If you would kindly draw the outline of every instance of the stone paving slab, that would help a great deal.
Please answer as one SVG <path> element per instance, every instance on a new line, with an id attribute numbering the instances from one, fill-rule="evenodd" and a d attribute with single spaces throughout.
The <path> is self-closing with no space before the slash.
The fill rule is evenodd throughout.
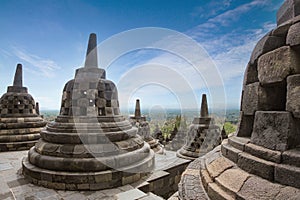
<path id="1" fill-rule="evenodd" d="M 37 186 L 30 183 L 26 180 L 22 174 L 21 167 L 21 162 L 22 158 L 28 156 L 28 152 L 26 149 L 25 151 L 5 152 L 0 152 L 0 177 L 1 181 L 0 192 L 0 199 L 7 200 L 33 200 L 37 199 L 56 200 L 75 200 L 80 199 L 84 200 L 86 199 L 91 200 L 95 199 L 108 200 L 118 199 L 118 195 L 131 190 L 139 191 L 143 193 L 141 190 L 135 189 L 140 185 L 148 182 L 141 182 L 137 184 L 133 183 L 116 188 L 112 189 L 95 191 L 73 191 L 55 190 Z M 164 173 L 163 169 L 167 169 L 175 166 L 181 163 L 190 162 L 180 158 L 176 158 L 176 152 L 169 151 L 165 151 L 165 154 L 162 155 L 156 154 L 155 160 L 156 164 L 155 169 L 159 174 Z M 144 194 L 143 198 L 149 199 L 154 195 Z"/>

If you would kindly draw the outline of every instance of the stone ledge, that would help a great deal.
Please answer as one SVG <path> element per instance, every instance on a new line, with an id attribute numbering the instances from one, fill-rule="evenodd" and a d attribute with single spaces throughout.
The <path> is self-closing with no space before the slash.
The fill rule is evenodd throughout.
<path id="1" fill-rule="evenodd" d="M 215 183 L 211 183 L 209 184 L 208 185 L 208 190 L 207 192 L 209 197 L 213 200 L 233 200 L 235 199 L 234 196 L 232 196 L 228 194 L 223 190 Z"/>
<path id="2" fill-rule="evenodd" d="M 233 167 L 234 165 L 235 164 L 231 161 L 223 157 L 220 157 L 215 160 L 207 166 L 207 170 L 210 175 L 211 178 L 214 179 L 220 175 L 223 172 L 228 169 Z"/>
<path id="3" fill-rule="evenodd" d="M 229 169 L 225 171 L 220 175 L 220 176 L 215 179 L 217 184 L 225 191 L 233 196 L 241 189 L 244 183 L 250 176 L 248 173 L 240 169 Z"/>
<path id="4" fill-rule="evenodd" d="M 275 167 L 275 174 L 274 172 L 275 177 L 275 181 L 281 184 L 282 184 L 298 188 L 300 188 L 300 168 L 298 167 L 286 165 L 278 165 L 276 166 Z"/>
<path id="5" fill-rule="evenodd" d="M 239 137 L 233 136 L 228 138 L 228 143 L 235 148 L 240 150 L 243 151 L 245 150 L 245 145 L 249 143 L 250 142 L 250 138 L 244 137 Z"/>
<path id="6" fill-rule="evenodd" d="M 244 152 L 239 154 L 238 163 L 237 162 L 238 167 L 239 167 L 247 172 L 261 177 L 266 179 L 270 181 L 273 181 L 274 179 L 274 165 L 276 165 L 272 162 L 266 161 L 262 159 L 258 158 L 247 153 Z"/>
<path id="7" fill-rule="evenodd" d="M 300 148 L 296 149 L 294 149 L 286 151 L 282 153 L 282 163 L 285 164 L 293 165 L 299 167 L 300 167 Z"/>
<path id="8" fill-rule="evenodd" d="M 245 152 L 246 152 L 252 155 L 265 160 L 277 163 L 280 163 L 281 161 L 281 152 L 279 151 L 271 150 L 251 143 L 245 145 Z"/>
<path id="9" fill-rule="evenodd" d="M 227 141 L 223 141 L 222 146 L 221 144 L 221 149 L 222 155 L 235 163 L 239 162 L 238 161 L 238 157 L 239 153 L 243 152 L 242 151 L 233 147 L 229 145 Z"/>

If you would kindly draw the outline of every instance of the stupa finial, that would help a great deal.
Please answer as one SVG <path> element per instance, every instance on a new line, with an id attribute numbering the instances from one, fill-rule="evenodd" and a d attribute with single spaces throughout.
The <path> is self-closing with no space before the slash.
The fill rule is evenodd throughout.
<path id="1" fill-rule="evenodd" d="M 201 108 L 200 113 L 200 117 L 208 117 L 209 113 L 208 112 L 208 106 L 207 101 L 206 94 L 203 94 L 202 97 Z"/>
<path id="2" fill-rule="evenodd" d="M 88 45 L 86 54 L 86 58 L 84 67 L 87 68 L 98 68 L 97 53 L 97 38 L 95 33 L 91 33 L 89 37 Z"/>
<path id="3" fill-rule="evenodd" d="M 17 66 L 14 78 L 13 85 L 14 86 L 23 87 L 22 80 L 22 64 L 17 64 Z"/>
<path id="4" fill-rule="evenodd" d="M 135 116 L 136 118 L 140 118 L 141 116 L 140 104 L 140 100 L 138 99 L 136 99 L 135 112 Z"/>

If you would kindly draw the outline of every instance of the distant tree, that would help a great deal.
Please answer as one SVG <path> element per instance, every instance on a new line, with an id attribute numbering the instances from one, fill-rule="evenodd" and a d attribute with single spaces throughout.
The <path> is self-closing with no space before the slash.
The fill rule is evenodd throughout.
<path id="1" fill-rule="evenodd" d="M 229 134 L 235 132 L 237 128 L 235 124 L 234 126 L 233 124 L 229 122 L 225 122 L 224 127 L 225 130 L 227 134 Z"/>

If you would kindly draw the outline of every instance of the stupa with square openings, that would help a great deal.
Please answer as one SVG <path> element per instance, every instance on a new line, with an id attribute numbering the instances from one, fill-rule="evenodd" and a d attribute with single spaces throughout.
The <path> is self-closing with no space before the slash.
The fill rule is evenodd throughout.
<path id="1" fill-rule="evenodd" d="M 154 153 L 149 146 L 137 133 L 137 128 L 133 127 L 128 120 L 120 114 L 117 89 L 114 83 L 106 78 L 105 69 L 98 68 L 96 38 L 96 34 L 90 34 L 85 63 L 84 67 L 76 70 L 75 78 L 67 82 L 63 90 L 60 114 L 56 117 L 55 121 L 49 123 L 41 133 L 41 138 L 37 144 L 30 149 L 27 158 L 23 159 L 23 173 L 28 180 L 35 184 L 50 188 L 72 190 L 96 190 L 116 187 L 134 182 L 147 175 L 152 169 L 154 165 Z"/>
<path id="2" fill-rule="evenodd" d="M 182 148 L 177 151 L 177 156 L 182 158 L 187 159 L 193 160 L 207 153 L 220 144 L 221 140 L 221 132 L 219 127 L 214 123 L 214 119 L 209 116 L 208 109 L 207 99 L 205 94 L 203 94 L 202 97 L 200 116 L 195 118 L 189 128 L 185 144 Z"/>
<path id="3" fill-rule="evenodd" d="M 28 89 L 25 87 L 23 87 L 22 66 L 23 65 L 19 64 L 17 66 L 13 83 L 13 86 L 8 86 L 7 93 L 3 94 L 0 100 L 0 151 L 4 151 L 23 150 L 30 149 L 37 141 L 40 137 L 40 132 L 42 128 L 47 124 L 41 117 L 36 109 L 36 104 L 32 96 L 28 93 Z"/>

